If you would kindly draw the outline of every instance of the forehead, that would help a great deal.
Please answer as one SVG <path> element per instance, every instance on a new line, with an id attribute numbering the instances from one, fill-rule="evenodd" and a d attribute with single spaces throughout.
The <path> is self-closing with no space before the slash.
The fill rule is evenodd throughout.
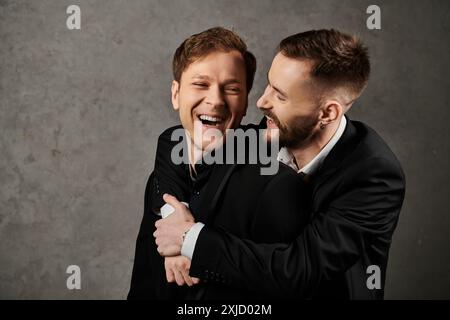
<path id="1" fill-rule="evenodd" d="M 245 62 L 239 51 L 234 50 L 228 52 L 218 51 L 214 51 L 194 61 L 184 70 L 183 75 L 191 77 L 197 75 L 205 76 L 206 75 L 217 76 L 219 75 L 233 77 L 240 77 L 245 76 Z"/>
<path id="2" fill-rule="evenodd" d="M 296 59 L 287 57 L 281 53 L 278 53 L 274 58 L 271 67 L 269 71 L 269 80 L 272 84 L 276 86 L 283 87 L 286 89 L 291 86 L 296 86 L 304 84 L 310 83 L 312 79 L 311 78 L 310 73 L 314 63 L 310 60 L 304 59 Z"/>

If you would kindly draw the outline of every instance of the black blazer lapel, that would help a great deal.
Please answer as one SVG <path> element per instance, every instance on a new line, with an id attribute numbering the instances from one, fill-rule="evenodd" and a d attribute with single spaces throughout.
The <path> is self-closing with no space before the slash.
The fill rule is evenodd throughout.
<path id="1" fill-rule="evenodd" d="M 357 134 L 357 130 L 348 117 L 346 117 L 347 121 L 347 124 L 343 134 L 339 141 L 336 144 L 325 159 L 322 165 L 319 169 L 317 173 L 313 175 L 313 198 L 317 191 L 322 184 L 326 182 L 329 177 L 332 176 L 335 171 L 343 165 L 343 163 L 352 151 L 355 150 L 360 141 Z"/>

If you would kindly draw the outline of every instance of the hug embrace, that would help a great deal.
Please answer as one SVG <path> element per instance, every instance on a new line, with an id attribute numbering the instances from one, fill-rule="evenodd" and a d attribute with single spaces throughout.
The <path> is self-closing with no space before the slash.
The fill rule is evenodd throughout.
<path id="1" fill-rule="evenodd" d="M 145 192 L 144 213 L 137 240 L 131 285 L 127 299 L 190 300 L 261 299 L 383 299 L 389 250 L 405 194 L 405 177 L 398 160 L 380 136 L 366 124 L 350 119 L 347 114 L 368 85 L 370 72 L 368 49 L 356 37 L 334 30 L 313 30 L 291 35 L 280 42 L 267 75 L 267 87 L 256 103 L 264 119 L 258 124 L 240 125 L 248 106 L 248 98 L 256 70 L 256 59 L 236 32 L 216 27 L 191 36 L 176 49 L 173 59 L 172 106 L 179 115 L 181 125 L 166 129 L 158 139 L 154 171 L 150 174 Z M 278 168 L 269 174 L 261 174 L 268 164 L 260 158 L 262 148 L 268 152 Z M 254 142 L 228 134 L 230 130 L 239 130 L 249 136 L 265 137 Z M 235 161 L 204 161 L 215 157 L 220 153 Z M 242 143 L 228 144 L 233 139 Z"/>

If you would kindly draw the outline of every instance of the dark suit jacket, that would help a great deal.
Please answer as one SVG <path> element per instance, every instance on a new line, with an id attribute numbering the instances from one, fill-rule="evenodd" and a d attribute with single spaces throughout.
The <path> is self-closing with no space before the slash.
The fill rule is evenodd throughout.
<path id="1" fill-rule="evenodd" d="M 309 186 L 290 168 L 281 163 L 277 175 L 260 175 L 261 164 L 235 165 L 214 165 L 205 191 L 200 195 L 201 211 L 193 213 L 197 221 L 212 225 L 221 230 L 226 230 L 241 238 L 264 244 L 269 243 L 293 241 L 302 230 L 309 218 L 305 213 L 309 204 Z M 154 171 L 150 177 L 146 189 L 144 215 L 136 244 L 136 251 L 131 286 L 128 298 L 173 299 L 218 299 L 261 298 L 273 296 L 271 292 L 262 293 L 250 288 L 245 289 L 228 285 L 222 278 L 213 271 L 204 270 L 206 275 L 203 282 L 193 288 L 179 288 L 172 284 L 167 284 L 163 264 L 163 259 L 158 255 L 152 234 L 155 230 L 154 223 L 157 218 L 151 210 L 159 207 L 163 204 L 161 197 L 166 192 L 174 194 L 182 201 L 193 196 L 186 185 L 189 177 L 182 166 L 174 166 L 170 159 L 170 152 L 175 143 L 169 140 L 174 127 L 165 131 L 159 138 Z"/>
<path id="2" fill-rule="evenodd" d="M 254 290 L 259 292 L 299 298 L 315 298 L 330 297 L 340 299 L 383 299 L 384 283 L 390 245 L 393 233 L 397 223 L 405 192 L 405 179 L 400 165 L 395 156 L 376 132 L 361 122 L 348 121 L 344 134 L 327 157 L 319 171 L 312 179 L 312 208 L 309 223 L 293 242 L 286 244 L 261 245 L 212 226 L 205 226 L 200 233 L 194 253 L 190 271 L 191 276 L 204 278 L 212 272 L 229 285 Z M 380 280 L 382 289 L 369 289 L 367 285 L 368 274 L 366 269 L 373 264 L 381 269 Z M 272 208 L 281 216 L 282 211 Z"/>

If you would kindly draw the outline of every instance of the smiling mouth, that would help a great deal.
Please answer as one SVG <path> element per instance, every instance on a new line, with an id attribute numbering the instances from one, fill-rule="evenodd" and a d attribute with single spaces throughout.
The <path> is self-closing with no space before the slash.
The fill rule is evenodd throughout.
<path id="1" fill-rule="evenodd" d="M 277 124 L 274 120 L 274 119 L 266 115 L 265 116 L 267 120 L 267 123 L 270 124 L 277 126 Z"/>
<path id="2" fill-rule="evenodd" d="M 213 126 L 217 126 L 223 122 L 224 121 L 223 118 L 215 116 L 203 115 L 199 115 L 198 117 L 200 121 L 201 121 L 203 125 Z"/>

